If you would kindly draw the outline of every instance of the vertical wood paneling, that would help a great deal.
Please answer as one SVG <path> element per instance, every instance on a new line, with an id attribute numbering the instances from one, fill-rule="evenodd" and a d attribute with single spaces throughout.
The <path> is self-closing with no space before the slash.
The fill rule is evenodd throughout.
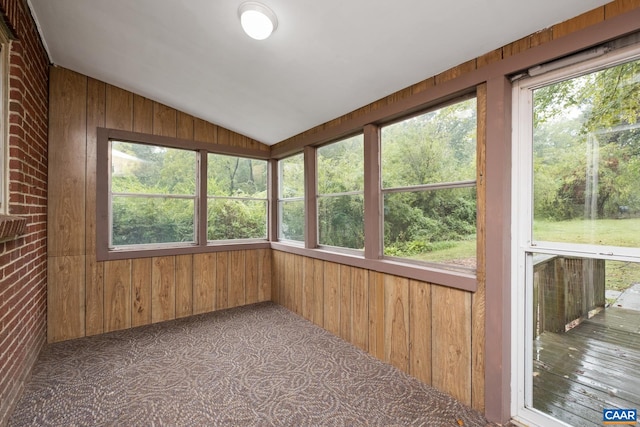
<path id="1" fill-rule="evenodd" d="M 636 8 L 640 8 L 640 0 L 619 0 L 617 1 L 613 1 L 605 5 L 605 19 L 609 19 L 619 15 L 626 12 L 630 11 Z"/>
<path id="2" fill-rule="evenodd" d="M 353 268 L 351 277 L 352 289 L 352 309 L 351 342 L 364 350 L 368 352 L 368 296 L 368 274 L 367 270 L 357 268 Z"/>
<path id="3" fill-rule="evenodd" d="M 245 262 L 244 251 L 231 251 L 229 254 L 229 270 L 228 293 L 229 307 L 237 307 L 245 304 Z"/>
<path id="4" fill-rule="evenodd" d="M 86 179 L 86 125 L 87 77 L 58 67 L 51 67 L 49 135 L 53 143 L 49 144 L 48 159 L 48 256 L 76 256 L 85 255 L 85 201 Z M 80 283 L 84 282 L 84 277 Z"/>
<path id="5" fill-rule="evenodd" d="M 294 256 L 293 273 L 292 278 L 292 284 L 294 288 L 293 299 L 294 297 L 294 310 L 297 314 L 302 315 L 302 297 L 303 266 L 303 256 Z"/>
<path id="6" fill-rule="evenodd" d="M 450 394 L 467 405 L 471 405 L 471 297 L 469 293 L 451 288 L 433 285 L 431 289 L 432 297 L 432 385 L 437 388 Z"/>
<path id="7" fill-rule="evenodd" d="M 381 360 L 385 360 L 385 306 L 384 283 L 384 274 L 377 272 L 369 272 L 369 279 L 369 352 L 375 357 Z"/>
<path id="8" fill-rule="evenodd" d="M 156 257 L 152 258 L 152 323 L 175 319 L 176 312 L 175 307 L 175 256 L 166 256 L 164 257 Z"/>
<path id="9" fill-rule="evenodd" d="M 281 283 L 281 277 L 283 273 L 283 270 L 281 266 L 281 259 L 284 254 L 279 251 L 272 251 L 272 300 L 278 304 L 283 305 L 280 289 Z"/>
<path id="10" fill-rule="evenodd" d="M 328 262 L 324 262 L 324 328 L 336 335 L 340 335 L 340 268 L 339 264 Z"/>
<path id="11" fill-rule="evenodd" d="M 352 289 L 351 276 L 353 268 L 345 265 L 340 265 L 340 282 L 339 286 L 340 290 L 340 336 L 347 341 L 351 341 L 352 313 L 351 314 L 352 294 Z"/>
<path id="12" fill-rule="evenodd" d="M 129 92 L 111 85 L 106 85 L 106 127 L 123 130 L 132 131 L 133 129 L 133 94 Z"/>
<path id="13" fill-rule="evenodd" d="M 410 309 L 409 320 L 410 340 L 411 344 L 410 351 L 410 374 L 415 377 L 428 384 L 431 384 L 431 369 L 432 371 L 431 359 L 431 285 L 420 281 L 411 280 L 409 283 L 409 289 Z"/>
<path id="14" fill-rule="evenodd" d="M 177 127 L 177 114 L 176 110 L 160 103 L 154 102 L 153 105 L 153 134 L 161 136 L 176 137 Z"/>
<path id="15" fill-rule="evenodd" d="M 85 292 L 86 324 L 86 335 L 93 335 L 103 333 L 105 328 L 103 323 L 104 315 L 104 263 L 96 261 L 96 165 L 97 127 L 105 126 L 106 96 L 106 85 L 102 82 L 89 78 L 87 83 L 86 168 L 85 210 L 86 232 L 85 238 L 86 244 L 86 288 Z"/>
<path id="16" fill-rule="evenodd" d="M 208 142 L 213 144 L 217 144 L 217 126 L 207 122 L 200 119 L 194 118 L 194 140 L 204 142 Z"/>
<path id="17" fill-rule="evenodd" d="M 562 23 L 552 26 L 553 34 L 553 38 L 556 39 L 598 23 L 604 21 L 605 15 L 605 9 L 603 5 L 602 7 L 589 11 Z"/>
<path id="18" fill-rule="evenodd" d="M 105 332 L 109 332 L 129 328 L 131 327 L 131 260 L 105 261 L 104 295 L 105 303 L 105 317 L 104 322 Z"/>
<path id="19" fill-rule="evenodd" d="M 294 254 L 289 253 L 285 253 L 284 256 L 283 275 L 282 279 L 283 279 L 282 285 L 284 306 L 293 311 L 296 312 L 294 305 L 295 303 L 295 287 L 293 283 L 294 279 Z"/>
<path id="20" fill-rule="evenodd" d="M 272 299 L 272 290 L 275 288 L 272 284 L 272 260 L 271 262 L 272 253 L 272 249 L 261 249 L 256 251 L 258 255 L 258 270 L 259 274 L 258 291 L 258 302 L 269 301 Z M 248 268 L 252 268 L 254 267 L 248 264 Z"/>
<path id="21" fill-rule="evenodd" d="M 258 295 L 259 291 L 260 273 L 259 252 L 256 250 L 247 250 L 245 253 L 244 265 L 241 267 L 244 268 L 245 290 L 245 304 L 252 304 L 259 301 Z"/>
<path id="22" fill-rule="evenodd" d="M 472 319 L 471 336 L 472 342 L 471 379 L 472 389 L 471 396 L 473 408 L 484 413 L 485 379 L 485 331 L 486 259 L 485 249 L 486 235 L 486 184 L 485 179 L 486 171 L 486 83 L 477 88 L 477 100 L 478 104 L 477 113 L 478 122 L 477 129 L 477 189 L 478 193 L 477 204 L 477 274 L 478 289 L 472 296 Z"/>
<path id="23" fill-rule="evenodd" d="M 229 276 L 228 272 L 229 262 L 229 256 L 228 252 L 218 252 L 216 256 L 216 309 L 224 309 L 229 307 L 228 294 L 228 286 Z"/>
<path id="24" fill-rule="evenodd" d="M 134 95 L 133 102 L 133 130 L 136 132 L 151 134 L 153 133 L 153 101 L 138 95 Z"/>
<path id="25" fill-rule="evenodd" d="M 176 300 L 176 318 L 179 318 L 189 316 L 193 314 L 193 255 L 181 255 L 175 257 L 176 269 L 176 275 L 175 284 L 176 288 L 175 292 Z"/>
<path id="26" fill-rule="evenodd" d="M 194 119 L 192 116 L 182 112 L 177 112 L 177 138 L 188 140 L 194 140 Z"/>
<path id="27" fill-rule="evenodd" d="M 409 310 L 408 279 L 389 275 L 385 275 L 384 283 L 385 319 L 384 325 L 385 339 L 385 360 L 405 372 L 409 373 Z"/>
<path id="28" fill-rule="evenodd" d="M 131 273 L 131 294 L 132 304 L 131 308 L 132 326 L 140 326 L 150 324 L 152 321 L 152 258 L 140 258 L 132 260 Z"/>
<path id="29" fill-rule="evenodd" d="M 48 289 L 47 296 L 48 342 L 54 342 L 81 337 L 85 335 L 85 288 L 83 283 L 85 274 L 85 256 L 62 256 L 48 258 Z"/>
<path id="30" fill-rule="evenodd" d="M 313 309 L 314 297 L 314 277 L 315 273 L 314 268 L 314 259 L 306 257 L 303 257 L 303 267 L 302 290 L 302 316 L 306 319 L 314 322 L 314 313 Z"/>
<path id="31" fill-rule="evenodd" d="M 319 326 L 324 327 L 324 264 L 322 260 L 313 259 L 313 266 L 314 274 L 313 293 L 314 297 L 312 311 L 313 309 L 313 322 Z"/>
<path id="32" fill-rule="evenodd" d="M 202 254 L 193 254 L 193 261 L 194 278 L 193 287 L 193 310 L 194 314 L 199 314 L 215 310 L 216 304 L 216 253 L 204 253 Z"/>

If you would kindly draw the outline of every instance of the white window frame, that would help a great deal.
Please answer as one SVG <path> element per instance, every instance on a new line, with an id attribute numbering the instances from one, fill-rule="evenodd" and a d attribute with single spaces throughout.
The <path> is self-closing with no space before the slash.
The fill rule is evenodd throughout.
<path id="1" fill-rule="evenodd" d="M 531 308 L 528 303 L 533 298 L 532 285 L 527 278 L 532 277 L 532 266 L 530 253 L 542 253 L 552 255 L 562 255 L 609 260 L 640 262 L 640 253 L 639 249 L 587 244 L 572 244 L 542 241 L 534 241 L 532 234 L 533 217 L 532 208 L 533 198 L 532 187 L 533 169 L 532 165 L 533 123 L 533 90 L 558 82 L 634 60 L 640 59 L 640 46 L 636 45 L 610 52 L 600 57 L 516 82 L 512 90 L 512 216 L 512 268 L 511 317 L 512 321 L 511 334 L 511 414 L 516 421 L 529 425 L 560 426 L 569 425 L 531 407 L 532 393 L 532 372 L 533 330 Z"/>
<path id="2" fill-rule="evenodd" d="M 281 163 L 295 156 L 301 156 L 304 169 L 305 167 L 305 152 L 299 152 L 289 156 L 288 156 L 278 160 L 277 167 L 278 174 L 277 203 L 277 240 L 295 246 L 304 246 L 309 236 L 306 236 L 306 231 L 307 213 L 305 210 L 303 221 L 305 225 L 304 228 L 305 233 L 302 240 L 287 239 L 282 233 L 282 221 L 283 217 L 282 210 L 283 204 L 289 202 L 305 202 L 306 192 L 302 196 L 290 197 L 282 197 L 282 189 L 283 181 Z M 303 173 L 303 185 L 305 185 L 306 179 Z"/>
<path id="3" fill-rule="evenodd" d="M 8 85 L 9 79 L 9 65 L 10 41 L 7 30 L 4 24 L 0 22 L 0 214 L 9 214 L 9 182 L 10 178 L 9 169 L 9 140 L 8 136 L 9 110 L 8 106 L 9 102 L 9 89 Z"/>

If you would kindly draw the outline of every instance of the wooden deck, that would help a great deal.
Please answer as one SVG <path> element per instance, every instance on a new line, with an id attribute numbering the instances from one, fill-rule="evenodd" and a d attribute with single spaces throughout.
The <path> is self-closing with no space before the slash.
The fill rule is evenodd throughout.
<path id="1" fill-rule="evenodd" d="M 602 426 L 602 409 L 607 408 L 623 408 L 640 409 L 640 312 L 618 308 L 609 308 L 603 312 L 584 322 L 566 333 L 555 333 L 545 332 L 534 342 L 533 385 L 533 407 L 572 425 L 579 426 Z"/>

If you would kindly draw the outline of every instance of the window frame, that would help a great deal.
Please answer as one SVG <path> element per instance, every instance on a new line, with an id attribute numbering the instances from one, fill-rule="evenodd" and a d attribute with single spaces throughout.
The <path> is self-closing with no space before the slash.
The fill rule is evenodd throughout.
<path id="1" fill-rule="evenodd" d="M 304 152 L 305 174 L 305 188 L 307 232 L 304 245 L 284 241 L 274 240 L 270 243 L 273 249 L 332 262 L 349 265 L 374 271 L 446 286 L 472 292 L 478 290 L 478 277 L 477 270 L 473 272 L 448 268 L 442 264 L 418 262 L 405 258 L 383 256 L 382 250 L 383 238 L 383 197 L 381 173 L 381 127 L 470 99 L 475 97 L 477 104 L 476 180 L 474 180 L 478 202 L 476 208 L 477 229 L 483 226 L 484 217 L 480 215 L 481 206 L 480 199 L 484 196 L 485 186 L 483 177 L 484 124 L 486 112 L 481 109 L 482 102 L 478 87 L 474 86 L 441 98 L 435 98 L 430 102 L 412 110 L 401 112 L 390 117 L 383 117 L 374 122 L 363 122 L 361 126 L 346 132 L 333 132 L 325 139 L 319 138 L 300 149 L 273 153 L 272 157 L 279 160 Z M 318 232 L 316 207 L 317 171 L 316 151 L 318 147 L 350 137 L 359 133 L 364 133 L 364 168 L 365 252 L 329 246 L 318 246 L 317 241 Z M 478 258 L 484 249 L 482 240 L 477 238 Z"/>
<path id="2" fill-rule="evenodd" d="M 364 161 L 364 132 L 361 131 L 348 136 L 343 137 L 314 148 L 313 153 L 315 160 L 315 178 L 313 184 L 314 191 L 313 196 L 315 208 L 315 225 L 314 229 L 316 238 L 316 243 L 315 247 L 329 251 L 357 256 L 364 256 L 364 249 L 359 249 L 330 245 L 325 245 L 320 242 L 320 226 L 319 207 L 321 198 L 327 198 L 347 196 L 362 196 L 363 200 L 363 211 L 366 204 L 364 194 Z M 318 169 L 319 171 L 318 150 L 329 145 L 340 143 L 361 135 L 363 139 L 363 189 L 337 193 L 320 193 L 319 188 Z M 367 228 L 363 224 L 363 234 Z"/>
<path id="3" fill-rule="evenodd" d="M 478 123 L 481 119 L 479 115 L 478 96 L 476 90 L 474 92 L 449 100 L 413 114 L 407 115 L 395 120 L 387 122 L 380 126 L 380 130 L 387 126 L 395 124 L 445 108 L 456 104 L 475 99 L 476 103 L 476 145 L 475 149 L 476 157 L 476 178 L 456 181 L 448 181 L 402 186 L 386 187 L 382 186 L 382 136 L 380 136 L 379 146 L 380 154 L 379 168 L 380 172 L 380 194 L 381 224 L 382 234 L 380 237 L 380 248 L 381 258 L 403 262 L 410 264 L 429 266 L 453 272 L 459 272 L 473 274 L 475 277 L 477 270 L 477 262 L 475 268 L 458 267 L 444 263 L 429 261 L 416 260 L 409 258 L 386 255 L 384 253 L 384 198 L 387 194 L 424 192 L 454 189 L 475 188 L 476 192 L 476 200 L 479 200 L 480 192 L 478 188 L 478 172 L 480 169 L 479 161 L 480 157 L 479 153 L 480 147 L 478 134 L 480 127 Z M 478 203 L 476 203 L 476 230 L 478 230 L 479 217 L 478 212 Z M 478 252 L 477 248 L 478 242 L 478 237 L 476 237 L 476 258 Z"/>
<path id="4" fill-rule="evenodd" d="M 96 256 L 98 261 L 102 261 L 210 252 L 236 250 L 269 248 L 269 221 L 267 225 L 267 238 L 263 239 L 216 240 L 208 242 L 206 225 L 207 219 L 207 181 L 200 178 L 207 176 L 207 153 L 213 153 L 269 161 L 269 152 L 249 148 L 212 144 L 204 142 L 180 139 L 98 127 L 97 133 L 96 190 Z M 110 175 L 110 144 L 112 140 L 190 150 L 198 152 L 199 161 L 197 167 L 195 221 L 195 243 L 177 244 L 170 243 L 120 246 L 114 249 L 110 245 L 111 233 L 110 222 L 111 196 Z M 268 183 L 267 194 L 267 222 L 270 210 L 270 187 Z M 267 168 L 267 182 L 269 183 L 270 168 Z"/>
<path id="5" fill-rule="evenodd" d="M 9 164 L 9 65 L 11 42 L 9 32 L 4 22 L 0 22 L 0 214 L 9 215 L 9 183 L 10 179 Z"/>
<path id="6" fill-rule="evenodd" d="M 306 153 L 300 153 L 298 152 L 280 159 L 276 162 L 277 176 L 277 185 L 274 189 L 277 215 L 276 216 L 276 227 L 275 240 L 297 246 L 304 246 L 308 241 L 311 234 L 308 229 L 309 220 L 308 219 L 308 198 L 309 190 L 307 187 L 307 177 L 309 170 L 306 160 L 307 158 Z M 303 172 L 303 185 L 304 187 L 302 196 L 288 197 L 285 198 L 281 197 L 281 185 L 283 184 L 281 162 L 302 154 Z M 304 206 L 305 215 L 303 219 L 304 224 L 303 229 L 303 240 L 288 239 L 282 236 L 282 205 L 289 202 L 303 202 Z"/>

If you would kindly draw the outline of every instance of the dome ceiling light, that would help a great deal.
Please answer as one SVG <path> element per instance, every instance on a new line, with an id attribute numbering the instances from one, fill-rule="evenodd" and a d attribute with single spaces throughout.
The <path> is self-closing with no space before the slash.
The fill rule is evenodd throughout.
<path id="1" fill-rule="evenodd" d="M 276 30 L 278 23 L 275 13 L 269 8 L 260 2 L 248 1 L 240 4 L 238 11 L 242 27 L 246 34 L 252 38 L 258 40 L 263 40 L 269 37 L 272 32 Z"/>

